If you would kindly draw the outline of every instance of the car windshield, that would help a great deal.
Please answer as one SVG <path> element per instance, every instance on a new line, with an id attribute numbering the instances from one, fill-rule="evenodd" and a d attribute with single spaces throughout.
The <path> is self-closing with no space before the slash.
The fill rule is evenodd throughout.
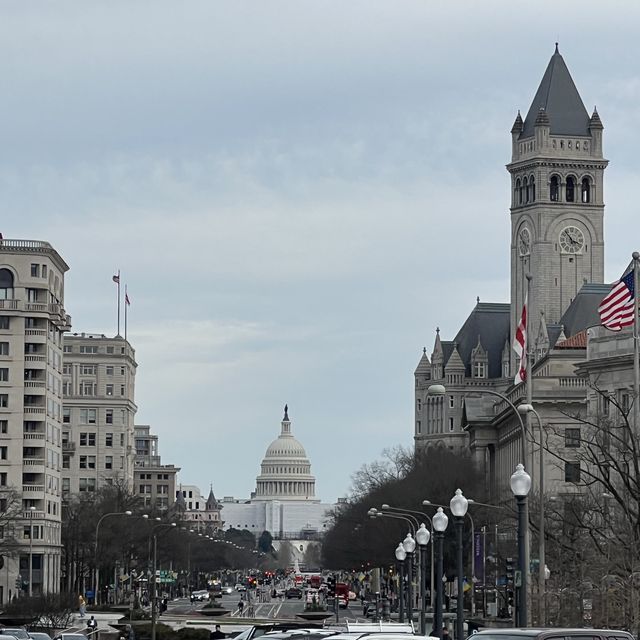
<path id="1" fill-rule="evenodd" d="M 529 633 L 523 631 L 516 634 L 500 633 L 483 632 L 474 635 L 477 635 L 479 640 L 527 640 L 536 636 L 539 634 L 539 630 Z"/>
<path id="2" fill-rule="evenodd" d="M 21 640 L 29 640 L 30 636 L 26 630 L 19 628 L 4 628 L 0 630 L 3 635 L 10 635 L 15 637 Z"/>

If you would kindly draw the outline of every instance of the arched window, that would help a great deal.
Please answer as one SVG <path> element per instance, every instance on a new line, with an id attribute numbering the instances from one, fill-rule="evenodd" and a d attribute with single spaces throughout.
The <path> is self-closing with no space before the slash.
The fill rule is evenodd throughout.
<path id="1" fill-rule="evenodd" d="M 551 177 L 550 184 L 550 200 L 553 202 L 557 202 L 559 199 L 559 178 L 555 175 Z"/>
<path id="2" fill-rule="evenodd" d="M 525 202 L 529 202 L 529 187 L 527 178 L 525 177 L 523 181 L 523 188 L 524 192 Z"/>
<path id="3" fill-rule="evenodd" d="M 575 202 L 575 181 L 573 177 L 569 176 L 566 181 L 566 202 Z"/>
<path id="4" fill-rule="evenodd" d="M 7 269 L 0 269 L 0 299 L 13 299 L 13 295 L 14 279 L 12 272 Z"/>
<path id="5" fill-rule="evenodd" d="M 530 179 L 530 196 L 529 201 L 534 202 L 536 198 L 535 187 L 535 178 L 532 176 Z"/>
<path id="6" fill-rule="evenodd" d="M 584 203 L 590 203 L 590 183 L 589 178 L 585 177 L 582 181 L 581 188 L 581 201 Z"/>
<path id="7" fill-rule="evenodd" d="M 514 202 L 517 204 L 522 204 L 522 186 L 519 177 L 516 181 L 515 186 L 515 198 Z"/>

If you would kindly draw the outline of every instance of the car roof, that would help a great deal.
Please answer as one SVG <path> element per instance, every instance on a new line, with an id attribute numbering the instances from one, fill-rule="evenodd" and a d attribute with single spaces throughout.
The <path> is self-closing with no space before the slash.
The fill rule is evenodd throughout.
<path id="1" fill-rule="evenodd" d="M 536 636 L 559 635 L 583 635 L 603 634 L 608 636 L 621 634 L 626 636 L 633 637 L 629 632 L 615 629 L 572 628 L 555 627 L 557 628 L 500 628 L 484 629 L 475 633 L 474 635 L 504 635 L 528 637 Z"/>

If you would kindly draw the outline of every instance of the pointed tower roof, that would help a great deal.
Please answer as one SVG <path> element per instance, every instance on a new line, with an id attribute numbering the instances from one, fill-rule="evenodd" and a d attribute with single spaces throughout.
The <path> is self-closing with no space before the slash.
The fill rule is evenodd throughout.
<path id="1" fill-rule="evenodd" d="M 432 360 L 438 358 L 442 359 L 443 355 L 443 351 L 442 344 L 440 337 L 440 331 L 439 326 L 436 330 L 436 336 L 433 350 L 432 355 Z"/>
<path id="2" fill-rule="evenodd" d="M 589 123 L 589 129 L 603 129 L 604 127 L 601 120 L 596 108 L 594 106 L 594 110 Z"/>
<path id="3" fill-rule="evenodd" d="M 524 124 L 519 109 L 512 128 L 510 133 L 518 133 L 518 134 L 522 132 Z"/>
<path id="4" fill-rule="evenodd" d="M 486 357 L 487 353 L 482 344 L 480 335 L 479 333 L 476 347 L 472 350 L 471 355 L 472 359 L 480 357 Z"/>
<path id="5" fill-rule="evenodd" d="M 185 499 L 183 495 L 183 493 L 180 485 L 180 488 L 177 494 L 175 503 L 176 507 L 177 508 L 183 511 L 186 511 L 187 507 Z"/>
<path id="6" fill-rule="evenodd" d="M 420 376 L 427 375 L 431 370 L 431 365 L 428 357 L 426 351 L 426 346 L 423 350 L 423 354 L 414 373 L 415 376 Z"/>
<path id="7" fill-rule="evenodd" d="M 461 358 L 456 345 L 455 344 L 450 357 L 446 364 L 445 369 L 446 372 L 457 370 L 465 371 L 465 367 L 464 363 Z"/>
<path id="8" fill-rule="evenodd" d="M 525 119 L 523 129 L 520 137 L 530 137 L 534 135 L 534 125 L 542 108 L 550 121 L 551 135 L 569 135 L 588 136 L 590 119 L 588 114 L 563 58 L 560 54 L 556 42 L 556 50 L 551 58 Z"/>
<path id="9" fill-rule="evenodd" d="M 211 484 L 209 495 L 206 502 L 205 509 L 207 511 L 213 511 L 218 509 L 218 503 L 215 497 L 212 488 Z"/>

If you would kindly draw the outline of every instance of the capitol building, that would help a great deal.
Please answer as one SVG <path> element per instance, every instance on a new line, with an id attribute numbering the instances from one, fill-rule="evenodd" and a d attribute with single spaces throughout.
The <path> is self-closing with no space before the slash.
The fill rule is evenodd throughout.
<path id="1" fill-rule="evenodd" d="M 249 499 L 224 497 L 221 502 L 221 517 L 224 531 L 232 528 L 249 530 L 258 538 L 263 531 L 269 531 L 275 540 L 302 541 L 315 540 L 329 528 L 329 513 L 336 505 L 323 503 L 315 495 L 315 478 L 311 472 L 311 463 L 301 442 L 293 436 L 286 405 L 280 435 L 267 446 L 256 481 L 256 488 Z"/>

